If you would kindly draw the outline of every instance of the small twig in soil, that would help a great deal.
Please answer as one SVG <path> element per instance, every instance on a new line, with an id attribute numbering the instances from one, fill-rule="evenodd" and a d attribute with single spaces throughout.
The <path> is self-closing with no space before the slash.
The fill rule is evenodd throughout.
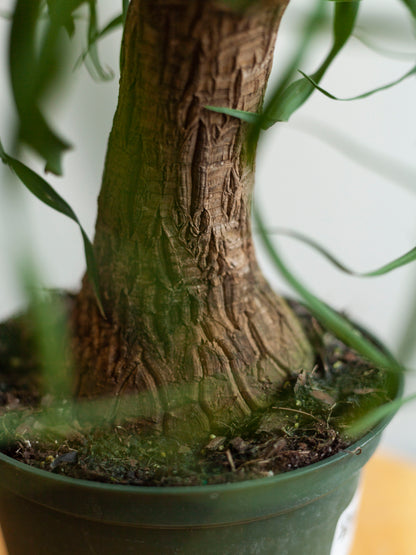
<path id="1" fill-rule="evenodd" d="M 344 449 L 344 451 L 350 454 L 355 455 L 361 455 L 362 451 L 361 447 L 358 447 L 353 450 Z"/>
<path id="2" fill-rule="evenodd" d="M 276 410 L 280 410 L 293 412 L 305 415 L 306 416 L 310 417 L 315 420 L 320 421 L 322 420 L 310 413 L 297 409 L 288 408 L 284 407 L 277 407 L 273 406 L 272 408 Z"/>
<path id="3" fill-rule="evenodd" d="M 232 471 L 234 472 L 236 471 L 236 467 L 231 453 L 229 449 L 226 452 L 227 459 L 230 465 Z"/>

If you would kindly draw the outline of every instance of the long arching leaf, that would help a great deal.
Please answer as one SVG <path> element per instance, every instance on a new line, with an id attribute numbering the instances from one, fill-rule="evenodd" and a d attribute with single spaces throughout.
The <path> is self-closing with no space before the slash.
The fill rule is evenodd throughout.
<path id="1" fill-rule="evenodd" d="M 110 33 L 118 28 L 118 27 L 123 25 L 123 14 L 120 14 L 112 19 L 102 30 L 96 32 L 96 34 L 91 34 L 88 40 L 88 47 L 78 59 L 76 66 L 78 66 L 87 59 L 87 56 L 91 55 L 91 60 L 95 69 L 95 71 L 100 79 L 105 80 L 109 80 L 114 76 L 113 72 L 103 70 L 99 61 L 98 54 L 95 48 L 96 43 Z M 95 74 L 91 70 L 89 65 L 87 62 L 86 66 L 93 78 L 95 78 Z"/>
<path id="2" fill-rule="evenodd" d="M 413 248 L 399 257 L 375 270 L 367 272 L 359 272 L 352 270 L 316 241 L 305 235 L 295 231 L 281 228 L 273 228 L 266 231 L 270 234 L 276 233 L 277 234 L 284 235 L 299 241 L 311 247 L 318 252 L 325 258 L 340 270 L 352 276 L 361 277 L 376 277 L 384 275 L 396 269 L 404 266 L 416 260 L 416 247 Z"/>
<path id="3" fill-rule="evenodd" d="M 74 34 L 75 26 L 74 12 L 87 3 L 89 9 L 88 42 L 91 46 L 89 53 L 90 63 L 101 79 L 108 79 L 113 76 L 102 67 L 93 39 L 98 33 L 97 27 L 96 0 L 17 0 L 13 15 L 9 46 L 9 61 L 12 90 L 19 118 L 19 137 L 39 154 L 46 162 L 46 170 L 61 176 L 61 157 L 70 145 L 51 129 L 40 106 L 44 92 L 55 82 L 60 68 L 64 67 L 65 58 L 61 46 L 61 29 L 65 28 L 70 37 Z"/>
<path id="4" fill-rule="evenodd" d="M 313 87 L 326 96 L 331 99 L 338 101 L 353 101 L 366 98 L 384 90 L 391 88 L 398 84 L 402 82 L 409 77 L 416 74 L 416 65 L 412 68 L 402 76 L 394 81 L 356 96 L 345 98 L 341 98 L 336 96 L 319 86 L 317 82 L 311 77 L 306 75 L 304 72 L 300 71 L 301 74 L 311 83 Z"/>
<path id="5" fill-rule="evenodd" d="M 309 45 L 311 39 L 312 39 L 322 20 L 324 3 L 318 3 L 316 9 L 312 14 L 302 34 L 302 40 L 299 47 L 292 60 L 287 71 L 282 80 L 278 85 L 267 103 L 261 116 L 260 125 L 263 129 L 267 129 L 278 121 L 287 121 L 292 113 L 300 107 L 310 95 L 313 91 L 308 83 L 304 84 L 297 81 L 290 83 L 298 68 Z M 339 15 L 339 8 L 335 5 L 335 20 Z"/>
<path id="6" fill-rule="evenodd" d="M 283 261 L 277 250 L 274 246 L 271 241 L 259 212 L 255 208 L 254 216 L 261 240 L 270 258 L 282 276 L 294 290 L 298 293 L 314 316 L 330 331 L 346 344 L 371 361 L 378 367 L 387 369 L 395 372 L 403 370 L 399 364 L 391 357 L 386 354 L 363 336 L 359 330 L 355 327 L 345 318 L 336 312 L 312 293 L 296 278 Z"/>
<path id="7" fill-rule="evenodd" d="M 398 60 L 414 60 L 416 57 L 416 52 L 404 51 L 399 51 L 384 47 L 380 44 L 373 41 L 370 37 L 366 36 L 364 32 L 357 32 L 357 29 L 354 33 L 354 38 L 361 42 L 365 46 L 372 51 L 386 58 Z"/>
<path id="8" fill-rule="evenodd" d="M 88 275 L 95 293 L 100 312 L 104 317 L 104 310 L 100 298 L 98 273 L 96 265 L 92 245 L 77 216 L 69 205 L 42 177 L 25 165 L 16 159 L 6 154 L 0 141 L 0 158 L 17 176 L 27 189 L 46 205 L 63 214 L 78 224 L 82 235 L 86 259 Z"/>
<path id="9" fill-rule="evenodd" d="M 357 1 L 337 3 L 335 7 L 333 29 L 333 42 L 330 51 L 318 70 L 314 72 L 313 78 L 318 84 L 331 64 L 342 49 L 352 34 L 356 21 L 360 3 Z M 275 103 L 266 108 L 264 115 L 274 122 L 281 121 L 287 121 L 294 112 L 309 98 L 313 91 L 313 89 L 307 79 L 302 78 L 294 82 L 282 93 L 281 97 L 276 98 Z"/>
<path id="10" fill-rule="evenodd" d="M 58 136 L 49 126 L 38 106 L 40 94 L 54 78 L 56 72 L 53 62 L 54 51 L 49 47 L 40 51 L 45 55 L 40 61 L 36 41 L 37 25 L 41 7 L 41 0 L 18 0 L 14 11 L 9 46 L 9 61 L 11 85 L 20 123 L 20 137 L 40 154 L 46 162 L 46 169 L 58 175 L 62 174 L 61 165 L 61 159 L 63 152 L 69 148 L 69 144 Z"/>
<path id="11" fill-rule="evenodd" d="M 88 55 L 85 60 L 91 60 L 92 68 L 87 63 L 87 68 L 90 72 L 93 78 L 95 78 L 94 72 L 91 70 L 94 69 L 99 79 L 105 81 L 111 80 L 114 76 L 114 73 L 110 70 L 104 69 L 99 58 L 97 46 L 97 38 L 99 34 L 97 23 L 96 2 L 93 0 L 89 0 L 89 10 L 90 14 L 89 19 L 88 34 L 88 38 L 87 42 L 88 46 Z"/>
<path id="12" fill-rule="evenodd" d="M 394 400 L 379 407 L 373 410 L 350 425 L 347 433 L 353 437 L 357 437 L 367 430 L 370 429 L 383 419 L 394 415 L 403 405 L 416 400 L 416 393 L 404 398 Z"/>

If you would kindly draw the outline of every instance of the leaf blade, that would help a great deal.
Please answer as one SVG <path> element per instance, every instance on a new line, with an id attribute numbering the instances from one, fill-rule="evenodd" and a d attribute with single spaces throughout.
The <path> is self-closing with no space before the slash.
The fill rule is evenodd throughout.
<path id="1" fill-rule="evenodd" d="M 311 84 L 314 88 L 329 98 L 336 101 L 346 102 L 364 99 L 377 93 L 391 88 L 402 82 L 406 79 L 416 74 L 416 65 L 413 67 L 403 75 L 397 79 L 391 82 L 361 94 L 351 97 L 344 98 L 338 97 L 334 95 L 318 85 L 318 83 L 314 81 L 314 79 L 303 72 L 299 70 L 299 71 Z"/>
<path id="2" fill-rule="evenodd" d="M 122 0 L 122 7 L 123 23 L 125 23 L 127 15 L 127 12 L 129 5 L 130 0 Z"/>
<path id="3" fill-rule="evenodd" d="M 309 291 L 294 275 L 286 265 L 271 242 L 260 214 L 257 209 L 254 209 L 254 217 L 263 244 L 271 260 L 281 275 L 294 290 L 298 293 L 310 310 L 323 325 L 347 345 L 354 349 L 363 356 L 370 360 L 380 368 L 387 369 L 396 372 L 403 372 L 401 366 L 390 356 L 383 352 L 369 341 L 346 319 L 332 309 L 325 303 Z"/>
<path id="4" fill-rule="evenodd" d="M 333 28 L 333 39 L 331 49 L 319 68 L 313 74 L 313 78 L 319 83 L 333 61 L 343 48 L 350 37 L 354 28 L 357 19 L 359 7 L 359 2 L 355 0 L 348 2 L 337 2 L 335 6 Z M 312 85 L 304 77 L 291 83 L 288 87 L 281 91 L 277 91 L 265 111 L 265 116 L 274 123 L 281 121 L 288 121 L 293 113 L 301 107 L 311 95 L 314 89 Z"/>
<path id="5" fill-rule="evenodd" d="M 358 436 L 367 430 L 370 429 L 383 419 L 392 416 L 403 406 L 408 403 L 416 400 L 416 393 L 404 398 L 394 400 L 374 409 L 364 416 L 359 418 L 358 420 L 350 425 L 347 432 L 352 436 Z"/>
<path id="6" fill-rule="evenodd" d="M 71 219 L 79 226 L 82 236 L 87 265 L 87 272 L 96 297 L 98 306 L 103 317 L 105 317 L 103 306 L 100 298 L 98 272 L 93 251 L 92 245 L 76 214 L 67 202 L 40 176 L 23 163 L 7 154 L 0 141 L 0 158 L 17 176 L 27 189 L 42 202 L 55 210 Z"/>
<path id="7" fill-rule="evenodd" d="M 41 91 L 54 79 L 55 71 L 49 66 L 50 71 L 45 71 L 45 64 L 49 63 L 52 50 L 48 49 L 41 54 L 48 57 L 42 59 L 37 55 L 36 42 L 36 34 L 41 5 L 41 0 L 17 0 L 13 16 L 9 44 L 9 72 L 12 91 L 19 118 L 21 139 L 42 156 L 46 163 L 46 170 L 59 175 L 63 174 L 61 161 L 63 153 L 70 148 L 70 144 L 57 135 L 51 128 L 37 105 Z"/>
<path id="8" fill-rule="evenodd" d="M 386 274 L 394 270 L 416 261 L 416 247 L 414 247 L 402 255 L 374 270 L 366 272 L 359 272 L 351 269 L 341 261 L 327 249 L 313 239 L 299 232 L 287 229 L 279 228 L 274 228 L 267 233 L 275 233 L 289 237 L 301 242 L 307 245 L 316 251 L 341 271 L 352 276 L 365 278 L 368 277 L 378 277 Z"/>
<path id="9" fill-rule="evenodd" d="M 235 117 L 251 124 L 256 123 L 260 120 L 260 115 L 256 113 L 252 112 L 248 112 L 241 110 L 223 107 L 217 107 L 209 105 L 204 105 L 205 109 L 218 113 Z"/>
<path id="10" fill-rule="evenodd" d="M 97 44 L 97 37 L 99 37 L 99 33 L 97 25 L 97 15 L 95 1 L 91 0 L 89 2 L 89 11 L 90 15 L 89 20 L 87 40 L 87 52 L 86 56 L 90 59 L 92 65 L 99 79 L 103 81 L 108 81 L 114 78 L 114 73 L 110 70 L 105 70 L 102 64 L 98 53 Z M 95 77 L 88 64 L 87 63 L 87 68 L 94 79 Z"/>

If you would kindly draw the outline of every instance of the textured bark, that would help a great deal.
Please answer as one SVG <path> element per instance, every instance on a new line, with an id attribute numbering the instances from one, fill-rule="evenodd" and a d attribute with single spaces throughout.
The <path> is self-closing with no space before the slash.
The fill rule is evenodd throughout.
<path id="1" fill-rule="evenodd" d="M 245 151 L 247 126 L 239 120 L 205 110 L 205 104 L 255 111 L 260 107 L 271 66 L 276 34 L 287 0 L 261 0 L 244 12 L 237 12 L 214 0 L 132 0 L 124 34 L 119 102 L 109 143 L 96 228 L 95 246 L 107 322 L 99 316 L 86 280 L 76 302 L 74 321 L 79 368 L 78 395 L 85 397 L 101 394 L 114 396 L 119 414 L 150 419 L 168 432 L 189 427 L 190 433 L 231 422 L 265 405 L 290 374 L 312 366 L 311 350 L 298 323 L 286 304 L 272 292 L 259 271 L 252 243 L 249 216 L 254 173 Z M 132 402 L 127 393 L 139 394 Z"/>

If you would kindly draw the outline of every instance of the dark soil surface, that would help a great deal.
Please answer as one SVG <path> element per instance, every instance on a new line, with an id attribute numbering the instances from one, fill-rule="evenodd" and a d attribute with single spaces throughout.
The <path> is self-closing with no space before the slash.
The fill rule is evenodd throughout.
<path id="1" fill-rule="evenodd" d="M 101 423 L 99 403 L 81 407 L 53 392 L 44 390 L 42 374 L 32 354 L 34 341 L 23 316 L 0 325 L 0 445 L 4 453 L 27 464 L 59 474 L 102 482 L 148 486 L 197 485 L 230 482 L 270 476 L 308 465 L 348 448 L 355 438 L 348 437 L 348 423 L 375 407 L 390 400 L 391 376 L 374 368 L 321 328 L 317 322 L 301 306 L 295 306 L 316 349 L 316 366 L 312 375 L 301 374 L 288 382 L 269 409 L 233 426 L 215 430 L 196 445 L 191 446 L 180 441 L 150 432 L 148 427 L 133 422 Z"/>

